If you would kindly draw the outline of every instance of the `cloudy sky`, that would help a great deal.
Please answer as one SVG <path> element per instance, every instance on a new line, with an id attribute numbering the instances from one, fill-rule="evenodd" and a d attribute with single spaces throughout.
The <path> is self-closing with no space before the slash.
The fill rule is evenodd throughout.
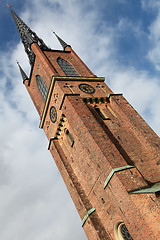
<path id="1" fill-rule="evenodd" d="M 29 76 L 30 66 L 11 15 L 6 5 L 7 1 L 3 0 L 0 4 L 0 124 L 1 131 L 0 141 L 0 240 L 49 240 L 53 239 L 62 240 L 87 240 L 81 225 L 81 221 L 73 204 L 51 156 L 47 149 L 48 143 L 43 131 L 39 129 L 39 117 L 24 86 L 16 64 L 17 59 Z M 95 74 L 106 77 L 106 82 L 115 93 L 122 93 L 155 131 L 160 135 L 160 48 L 160 0 L 107 0 L 103 1 L 97 0 L 26 0 L 8 0 L 8 2 L 14 11 L 53 49 L 62 49 L 52 33 L 52 29 L 68 43 L 69 43 Z"/>

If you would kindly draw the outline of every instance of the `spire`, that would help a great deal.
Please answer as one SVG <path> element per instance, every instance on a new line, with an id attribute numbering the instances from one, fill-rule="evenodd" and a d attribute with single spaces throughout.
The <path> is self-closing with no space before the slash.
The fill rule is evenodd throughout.
<path id="1" fill-rule="evenodd" d="M 43 50 L 47 50 L 48 48 L 43 41 L 43 40 L 38 37 L 35 32 L 34 32 L 22 21 L 10 7 L 7 3 L 8 8 L 10 9 L 11 13 L 16 25 L 21 38 L 23 44 L 25 49 L 25 51 L 27 54 L 31 65 L 33 65 L 35 56 L 34 53 L 31 48 L 31 44 L 35 42 L 36 43 L 37 43 L 39 47 Z"/>
<path id="2" fill-rule="evenodd" d="M 18 61 L 17 62 L 18 66 L 20 70 L 21 75 L 23 80 L 23 84 L 25 80 L 29 80 L 28 76 L 26 74 L 20 65 Z"/>
<path id="3" fill-rule="evenodd" d="M 64 49 L 68 46 L 71 46 L 69 45 L 65 42 L 53 31 L 53 32 L 59 41 L 61 45 Z"/>

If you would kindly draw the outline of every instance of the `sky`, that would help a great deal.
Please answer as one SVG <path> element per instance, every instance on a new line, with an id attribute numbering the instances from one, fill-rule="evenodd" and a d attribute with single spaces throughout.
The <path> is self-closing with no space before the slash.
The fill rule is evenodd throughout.
<path id="1" fill-rule="evenodd" d="M 23 84 L 16 62 L 17 59 L 29 76 L 30 66 L 15 25 L 7 5 L 7 1 L 1 0 L 0 5 L 0 126 L 1 131 L 0 138 L 0 234 L 1 240 L 49 240 L 53 239 L 64 240 L 87 240 L 81 225 L 81 220 L 68 193 L 50 153 L 47 149 L 48 142 L 43 130 L 39 129 L 39 117 Z M 106 84 L 116 93 L 123 93 L 125 97 L 155 131 L 159 136 L 160 134 L 160 47 L 160 0 L 107 0 L 103 1 L 97 0 L 22 0 L 7 0 L 11 7 L 23 20 L 49 46 L 53 49 L 62 49 L 52 32 L 53 30 L 72 47 L 86 64 L 95 74 L 106 78 Z"/>

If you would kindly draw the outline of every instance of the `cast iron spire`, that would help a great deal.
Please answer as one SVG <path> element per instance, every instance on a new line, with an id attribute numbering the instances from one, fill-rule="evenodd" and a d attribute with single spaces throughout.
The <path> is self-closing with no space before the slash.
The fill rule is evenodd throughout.
<path id="1" fill-rule="evenodd" d="M 19 67 L 20 71 L 23 81 L 24 84 L 24 81 L 30 79 L 28 77 L 20 65 L 18 61 L 17 62 L 17 63 Z"/>
<path id="2" fill-rule="evenodd" d="M 53 32 L 59 41 L 60 43 L 63 48 L 64 49 L 66 48 L 64 47 L 71 46 L 69 45 L 64 41 L 53 31 Z"/>
<path id="3" fill-rule="evenodd" d="M 34 62 L 35 55 L 31 48 L 31 44 L 35 42 L 36 43 L 37 43 L 39 47 L 43 50 L 47 50 L 48 48 L 43 41 L 43 40 L 38 37 L 35 32 L 34 32 L 23 22 L 9 6 L 7 3 L 7 5 L 11 12 L 12 16 L 14 20 L 18 30 L 23 44 L 25 49 L 26 54 L 27 53 L 31 66 Z"/>

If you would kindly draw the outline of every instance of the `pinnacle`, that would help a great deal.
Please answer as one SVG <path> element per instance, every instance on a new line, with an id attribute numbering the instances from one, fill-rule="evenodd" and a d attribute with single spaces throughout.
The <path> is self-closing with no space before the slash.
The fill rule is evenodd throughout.
<path id="1" fill-rule="evenodd" d="M 23 84 L 25 80 L 29 80 L 28 76 L 26 74 L 20 65 L 18 61 L 16 61 L 20 71 L 23 81 Z"/>
<path id="2" fill-rule="evenodd" d="M 55 35 L 63 48 L 64 49 L 68 46 L 70 46 L 56 34 L 55 31 L 51 30 L 53 31 L 53 35 L 54 33 Z"/>

